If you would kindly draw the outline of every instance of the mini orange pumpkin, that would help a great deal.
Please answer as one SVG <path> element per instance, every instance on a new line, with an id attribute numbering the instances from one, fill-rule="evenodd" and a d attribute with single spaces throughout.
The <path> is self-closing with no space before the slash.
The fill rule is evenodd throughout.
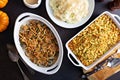
<path id="1" fill-rule="evenodd" d="M 9 18 L 7 14 L 5 12 L 1 11 L 0 12 L 0 32 L 2 32 L 7 29 L 8 25 L 9 25 Z"/>
<path id="2" fill-rule="evenodd" d="M 8 2 L 8 0 L 0 0 L 0 8 L 1 8 L 5 7 Z"/>

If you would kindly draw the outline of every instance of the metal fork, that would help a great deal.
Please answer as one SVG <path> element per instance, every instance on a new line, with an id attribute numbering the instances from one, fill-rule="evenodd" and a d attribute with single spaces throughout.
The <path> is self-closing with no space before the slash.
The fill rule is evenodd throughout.
<path id="1" fill-rule="evenodd" d="M 110 58 L 112 59 L 108 59 L 106 65 L 104 65 L 105 63 L 100 67 L 98 68 L 97 66 L 94 71 L 90 72 L 88 72 L 88 73 L 81 76 L 82 79 L 84 79 L 96 72 L 105 68 L 105 67 L 109 67 L 112 68 L 117 66 L 120 65 L 120 58 Z"/>
<path id="2" fill-rule="evenodd" d="M 87 73 L 81 76 L 82 79 L 87 78 L 87 76 L 89 76 L 96 72 L 105 68 L 106 67 L 112 67 L 110 68 L 115 67 L 119 65 L 120 65 L 120 58 L 113 58 L 114 55 L 119 54 L 120 54 L 120 49 L 118 49 L 116 53 L 112 55 L 110 56 L 112 57 L 110 57 L 106 60 L 102 62 L 95 67 L 93 71 Z"/>

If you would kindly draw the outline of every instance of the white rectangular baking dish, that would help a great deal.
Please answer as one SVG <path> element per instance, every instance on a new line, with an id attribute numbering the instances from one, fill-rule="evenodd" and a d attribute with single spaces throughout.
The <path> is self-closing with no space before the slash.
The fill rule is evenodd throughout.
<path id="1" fill-rule="evenodd" d="M 74 54 L 70 49 L 68 46 L 68 43 L 80 33 L 83 31 L 91 24 L 99 17 L 104 14 L 108 15 L 113 21 L 120 30 L 120 17 L 117 15 L 111 13 L 107 11 L 106 11 L 104 12 L 95 19 L 82 30 L 79 32 L 74 36 L 66 43 L 66 47 L 68 51 L 68 57 L 71 62 L 76 66 L 82 67 L 83 69 L 88 70 L 94 67 L 96 66 L 94 65 L 96 65 L 100 62 L 108 55 L 109 55 L 110 52 L 119 45 L 120 47 L 120 42 L 118 43 L 113 47 L 109 50 L 102 56 L 90 65 L 88 66 L 83 65 L 80 60 L 78 60 L 76 56 Z M 73 58 L 72 59 L 72 57 L 73 57 Z M 75 60 L 74 61 L 74 59 L 75 59 Z"/>

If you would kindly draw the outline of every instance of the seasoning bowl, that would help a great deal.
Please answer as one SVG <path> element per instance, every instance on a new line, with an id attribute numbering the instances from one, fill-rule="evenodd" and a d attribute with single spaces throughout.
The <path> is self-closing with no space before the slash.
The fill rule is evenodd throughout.
<path id="1" fill-rule="evenodd" d="M 40 3 L 41 5 L 42 0 L 23 0 L 24 4 L 29 8 L 34 8 L 32 9 L 39 7 Z"/>
<path id="2" fill-rule="evenodd" d="M 34 70 L 41 73 L 49 75 L 55 74 L 60 68 L 62 63 L 63 57 L 63 47 L 61 39 L 58 33 L 52 24 L 44 18 L 38 15 L 32 13 L 24 12 L 26 13 L 22 13 L 21 16 L 20 14 L 16 20 L 14 30 L 14 40 L 16 48 L 17 49 L 19 54 L 21 58 L 24 63 L 25 64 L 27 65 Z M 55 63 L 50 66 L 44 67 L 46 66 L 40 66 L 39 64 L 39 66 L 30 60 L 28 56 L 26 56 L 24 49 L 21 45 L 20 40 L 18 39 L 20 39 L 19 35 L 20 29 L 22 25 L 26 25 L 29 21 L 30 20 L 34 20 L 32 19 L 37 20 L 45 24 L 51 31 L 54 35 L 57 41 L 59 50 L 58 54 L 58 58 L 56 59 Z"/>

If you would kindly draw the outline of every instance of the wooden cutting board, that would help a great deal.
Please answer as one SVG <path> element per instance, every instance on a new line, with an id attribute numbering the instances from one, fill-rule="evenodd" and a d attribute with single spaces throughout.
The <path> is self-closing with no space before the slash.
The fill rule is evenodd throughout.
<path id="1" fill-rule="evenodd" d="M 101 70 L 96 72 L 93 74 L 89 76 L 88 77 L 89 80 L 105 80 L 111 76 L 119 71 L 120 71 L 120 65 L 117 66 L 112 68 L 105 66 L 105 68 Z M 119 46 L 117 46 L 114 50 L 110 52 L 110 55 L 105 58 L 105 59 L 112 55 L 113 54 L 115 54 L 114 56 L 112 57 L 120 58 L 120 54 L 116 54 L 114 53 L 116 53 L 118 48 L 120 48 L 120 44 Z M 84 74 L 85 73 L 92 71 L 92 69 L 90 70 L 85 71 L 87 70 L 83 70 Z"/>

